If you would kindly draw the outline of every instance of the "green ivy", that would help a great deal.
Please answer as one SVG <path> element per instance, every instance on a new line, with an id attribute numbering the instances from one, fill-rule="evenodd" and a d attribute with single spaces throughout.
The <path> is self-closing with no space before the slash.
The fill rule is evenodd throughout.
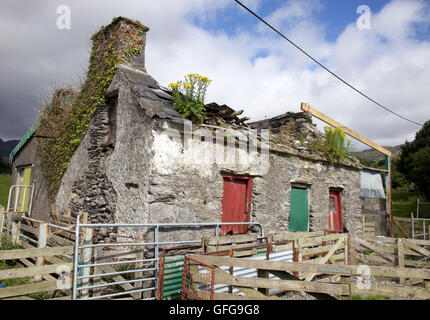
<path id="1" fill-rule="evenodd" d="M 89 68 L 86 76 L 86 80 L 82 86 L 79 93 L 72 106 L 71 112 L 64 123 L 59 123 L 57 130 L 60 136 L 50 139 L 44 139 L 39 146 L 38 151 L 41 161 L 41 167 L 44 174 L 51 199 L 55 198 L 62 178 L 75 151 L 79 146 L 89 126 L 91 120 L 98 107 L 105 103 L 105 93 L 113 79 L 119 65 L 133 56 L 139 54 L 144 42 L 142 36 L 145 30 L 144 26 L 138 22 L 119 17 L 113 19 L 109 26 L 102 26 L 99 31 L 92 36 L 93 45 L 90 58 Z M 125 28 L 121 27 L 121 37 L 114 37 L 110 31 L 114 28 L 120 28 L 117 26 L 121 20 L 127 20 L 132 27 Z M 45 130 L 43 121 L 40 126 L 40 130 Z"/>

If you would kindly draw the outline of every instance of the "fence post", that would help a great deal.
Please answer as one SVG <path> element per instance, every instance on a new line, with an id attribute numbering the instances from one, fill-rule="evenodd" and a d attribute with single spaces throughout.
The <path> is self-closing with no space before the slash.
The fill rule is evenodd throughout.
<path id="1" fill-rule="evenodd" d="M 50 207 L 51 209 L 51 216 L 54 216 L 55 214 L 55 204 L 53 203 L 52 202 Z"/>
<path id="2" fill-rule="evenodd" d="M 12 217 L 12 213 L 10 212 L 6 212 L 6 236 L 9 237 L 11 233 Z"/>
<path id="3" fill-rule="evenodd" d="M 341 300 L 351 300 L 351 289 L 350 276 L 345 275 L 341 275 L 341 284 L 347 286 L 348 290 L 347 294 L 342 294 L 341 296 Z"/>
<path id="4" fill-rule="evenodd" d="M 85 264 L 90 264 L 91 262 L 92 253 L 92 249 L 91 247 L 89 248 L 84 248 L 82 252 L 82 262 L 85 266 Z M 83 245 L 90 245 L 92 242 L 93 232 L 93 228 L 85 228 L 84 235 L 84 241 Z M 86 268 L 82 268 L 82 274 L 84 277 L 90 275 L 90 267 L 84 267 Z M 89 282 L 89 278 L 83 278 L 82 285 L 83 286 L 88 286 L 90 281 Z M 82 290 L 82 298 L 88 297 L 89 295 L 89 291 L 87 290 Z"/>
<path id="5" fill-rule="evenodd" d="M 88 213 L 83 211 L 79 211 L 78 214 L 79 215 L 81 216 L 81 224 L 87 224 L 88 222 Z"/>
<path id="6" fill-rule="evenodd" d="M 136 259 L 139 260 L 143 260 L 144 258 L 144 254 L 143 247 L 136 247 L 137 252 L 136 255 Z M 143 271 L 140 271 L 135 273 L 135 280 L 138 279 L 140 279 L 144 277 L 144 275 Z M 138 281 L 140 282 L 135 282 L 135 289 L 143 289 L 143 281 Z M 141 270 L 145 267 L 144 266 L 143 262 L 140 262 L 136 263 L 136 268 L 137 270 Z M 141 299 L 143 298 L 143 292 L 141 292 L 136 295 Z"/>
<path id="7" fill-rule="evenodd" d="M 298 250 L 296 245 L 296 241 L 293 240 L 293 262 L 298 262 Z M 298 277 L 298 272 L 293 272 L 293 274 L 297 279 Z"/>
<path id="8" fill-rule="evenodd" d="M 349 244 L 349 238 L 347 234 L 345 234 L 344 243 L 345 241 L 344 250 L 345 252 L 344 253 L 345 265 L 348 265 L 349 263 L 349 257 L 348 250 L 349 252 L 349 247 L 348 242 Z"/>
<path id="9" fill-rule="evenodd" d="M 298 239 L 297 240 L 297 262 L 302 262 L 303 257 L 302 250 L 302 239 L 300 238 Z M 300 278 L 302 275 L 299 271 L 297 274 L 297 278 Z"/>
<path id="10" fill-rule="evenodd" d="M 404 259 L 404 246 L 402 237 L 397 239 L 398 249 L 398 267 L 404 268 L 403 267 L 405 266 Z M 400 285 L 401 284 L 405 284 L 405 278 L 399 278 Z"/>
<path id="11" fill-rule="evenodd" d="M 45 248 L 47 244 L 48 230 L 48 223 L 41 223 L 39 224 L 38 243 L 38 248 Z M 44 256 L 40 256 L 36 258 L 36 266 L 43 266 L 45 263 L 45 258 Z M 34 276 L 33 280 L 37 282 L 42 280 L 42 274 Z"/>
<path id="12" fill-rule="evenodd" d="M 97 248 L 97 246 L 94 250 L 94 263 L 97 263 L 102 262 L 103 258 L 103 253 L 101 248 Z M 101 284 L 103 280 L 102 279 L 101 277 L 96 277 L 98 278 L 93 278 L 93 283 L 94 285 L 99 284 Z M 98 287 L 97 289 L 93 289 L 93 296 L 99 296 L 101 291 Z M 98 267 L 94 267 L 94 274 L 98 274 L 102 273 L 102 270 Z"/>
<path id="13" fill-rule="evenodd" d="M 20 242 L 19 238 L 20 234 L 20 226 L 21 222 L 19 221 L 13 221 L 12 219 L 11 234 L 12 239 L 11 239 L 13 244 L 19 244 Z"/>
<path id="14" fill-rule="evenodd" d="M 4 224 L 6 213 L 4 211 L 4 206 L 0 206 L 0 241 L 1 243 L 1 239 L 3 236 L 3 230 Z"/>

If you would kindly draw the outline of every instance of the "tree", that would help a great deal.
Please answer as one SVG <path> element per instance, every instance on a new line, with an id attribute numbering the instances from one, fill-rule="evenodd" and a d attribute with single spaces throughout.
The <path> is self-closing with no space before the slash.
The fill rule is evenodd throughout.
<path id="1" fill-rule="evenodd" d="M 0 174 L 11 174 L 11 166 L 9 162 L 0 155 Z"/>
<path id="2" fill-rule="evenodd" d="M 428 200 L 430 200 L 430 119 L 424 125 L 417 133 L 414 141 L 405 143 L 401 148 L 401 155 L 398 164 L 398 168 L 401 173 L 403 173 L 406 178 L 415 184 L 421 194 Z"/>
<path id="3" fill-rule="evenodd" d="M 409 191 L 411 188 L 411 182 L 407 179 L 403 173 L 399 171 L 399 166 L 400 156 L 393 158 L 391 164 L 391 170 L 392 188 L 395 189 L 405 191 Z"/>

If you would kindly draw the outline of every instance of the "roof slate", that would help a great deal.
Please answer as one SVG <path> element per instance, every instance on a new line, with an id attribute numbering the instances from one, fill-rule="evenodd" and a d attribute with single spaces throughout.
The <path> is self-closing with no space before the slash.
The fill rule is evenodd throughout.
<path id="1" fill-rule="evenodd" d="M 184 122 L 182 115 L 176 111 L 173 105 L 172 93 L 167 89 L 160 86 L 157 81 L 148 74 L 140 70 L 136 70 L 120 66 L 119 70 L 125 76 L 129 83 L 132 91 L 142 107 L 150 117 L 156 117 L 182 123 Z"/>

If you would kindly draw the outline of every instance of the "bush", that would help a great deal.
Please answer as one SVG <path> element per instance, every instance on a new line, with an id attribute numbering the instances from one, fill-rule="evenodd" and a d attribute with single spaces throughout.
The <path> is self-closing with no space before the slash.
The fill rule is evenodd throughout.
<path id="1" fill-rule="evenodd" d="M 349 158 L 351 154 L 351 145 L 350 147 L 351 140 L 346 140 L 346 135 L 342 130 L 338 128 L 334 128 L 330 126 L 324 126 L 325 134 L 325 139 L 316 139 L 311 146 L 312 150 L 323 153 L 328 160 L 333 163 L 342 163 L 346 162 Z"/>
<path id="2" fill-rule="evenodd" d="M 204 101 L 207 88 L 211 80 L 206 77 L 196 74 L 189 74 L 185 77 L 185 81 L 179 81 L 175 83 L 172 83 L 168 86 L 172 89 L 174 100 L 175 100 L 174 105 L 177 111 L 181 113 L 183 117 L 192 121 L 202 123 L 204 120 L 204 112 L 206 111 L 204 107 Z"/>

